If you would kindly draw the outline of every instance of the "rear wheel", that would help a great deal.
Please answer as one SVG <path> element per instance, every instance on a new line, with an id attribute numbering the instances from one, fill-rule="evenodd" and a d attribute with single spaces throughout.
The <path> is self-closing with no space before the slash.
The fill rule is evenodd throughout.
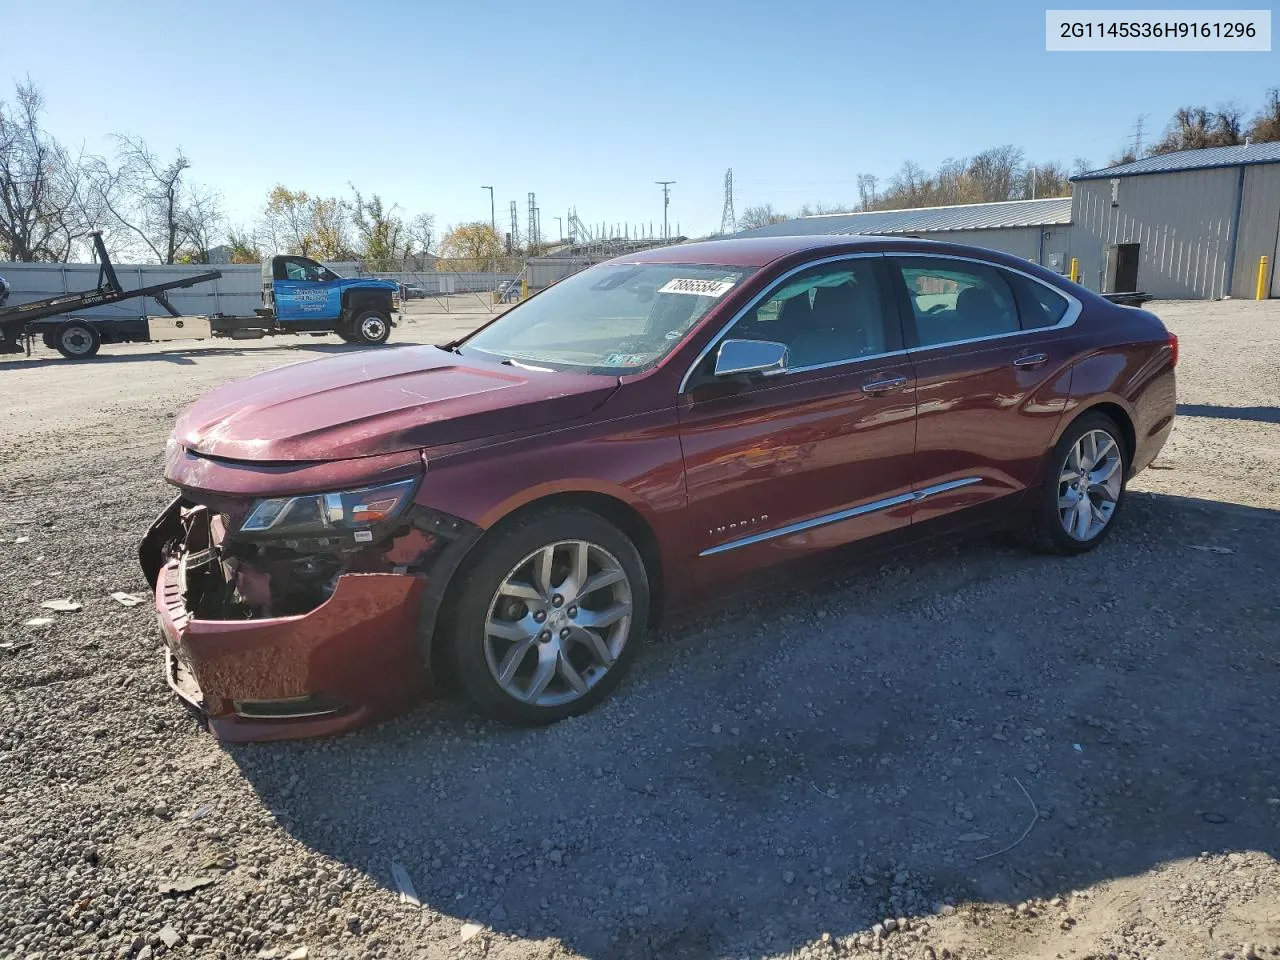
<path id="1" fill-rule="evenodd" d="M 390 318 L 380 310 L 365 310 L 356 314 L 343 336 L 349 342 L 366 345 L 379 345 L 387 342 L 391 329 Z"/>
<path id="2" fill-rule="evenodd" d="M 1068 428 L 1050 456 L 1045 480 L 1034 506 L 1024 537 L 1032 546 L 1049 551 L 1067 554 L 1081 553 L 1093 549 L 1110 533 L 1123 502 L 1130 456 L 1121 432 L 1110 418 L 1102 414 L 1084 414 Z"/>
<path id="3" fill-rule="evenodd" d="M 57 330 L 55 347 L 66 359 L 90 359 L 98 353 L 101 343 L 101 338 L 97 330 L 91 325 L 82 321 L 71 320 L 65 323 Z"/>
<path id="4" fill-rule="evenodd" d="M 520 521 L 502 533 L 457 575 L 462 586 L 444 617 L 455 677 L 469 699 L 484 714 L 507 723 L 525 726 L 545 725 L 589 710 L 606 697 L 621 679 L 647 629 L 649 596 L 647 572 L 636 548 L 624 534 L 601 517 L 584 509 L 555 509 Z"/>

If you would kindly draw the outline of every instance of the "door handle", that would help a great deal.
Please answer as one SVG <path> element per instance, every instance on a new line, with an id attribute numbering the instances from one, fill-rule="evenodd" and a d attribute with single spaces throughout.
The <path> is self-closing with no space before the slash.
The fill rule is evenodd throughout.
<path id="1" fill-rule="evenodd" d="M 903 376 L 892 376 L 868 381 L 863 384 L 861 388 L 864 393 L 869 394 L 884 392 L 905 386 L 907 382 L 907 378 Z"/>
<path id="2" fill-rule="evenodd" d="M 1018 357 L 1013 362 L 1013 366 L 1020 368 L 1026 368 L 1033 369 L 1041 366 L 1048 362 L 1049 356 L 1044 353 L 1037 353 Z"/>

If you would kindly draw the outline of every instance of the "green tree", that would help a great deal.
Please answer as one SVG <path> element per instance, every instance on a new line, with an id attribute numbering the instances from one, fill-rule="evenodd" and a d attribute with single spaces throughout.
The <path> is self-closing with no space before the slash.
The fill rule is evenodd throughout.
<path id="1" fill-rule="evenodd" d="M 403 221 L 395 215 L 396 205 L 386 205 L 378 194 L 373 194 L 366 200 L 357 188 L 350 186 L 354 197 L 352 205 L 352 218 L 357 238 L 357 254 L 365 263 L 367 269 L 378 271 L 392 271 L 409 253 L 408 244 Z"/>
<path id="2" fill-rule="evenodd" d="M 503 240 L 487 223 L 476 221 L 455 226 L 448 231 L 441 244 L 441 256 L 457 261 L 455 268 L 464 271 L 480 271 L 488 269 L 491 263 L 503 256 Z"/>

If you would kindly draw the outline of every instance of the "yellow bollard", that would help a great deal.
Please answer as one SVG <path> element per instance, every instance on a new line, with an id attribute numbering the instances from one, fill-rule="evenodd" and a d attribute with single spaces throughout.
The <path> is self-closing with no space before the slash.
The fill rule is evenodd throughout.
<path id="1" fill-rule="evenodd" d="M 1073 258 L 1070 260 L 1069 275 L 1069 279 L 1073 282 L 1079 282 L 1079 262 L 1078 258 Z"/>
<path id="2" fill-rule="evenodd" d="M 520 299 L 522 301 L 528 298 L 528 282 L 527 277 L 522 277 L 521 282 Z"/>
<path id="3" fill-rule="evenodd" d="M 1255 300 L 1263 300 L 1268 298 L 1268 269 L 1269 258 L 1264 255 L 1260 257 L 1258 268 Z"/>

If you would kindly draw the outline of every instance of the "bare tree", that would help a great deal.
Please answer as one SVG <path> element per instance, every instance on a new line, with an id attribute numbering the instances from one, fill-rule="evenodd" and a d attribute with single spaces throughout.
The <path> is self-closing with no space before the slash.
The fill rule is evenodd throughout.
<path id="1" fill-rule="evenodd" d="M 805 204 L 794 214 L 798 217 L 823 216 L 857 212 L 854 207 L 840 203 L 813 202 Z"/>
<path id="2" fill-rule="evenodd" d="M 436 241 L 435 232 L 435 217 L 432 213 L 424 213 L 417 214 L 409 223 L 407 229 L 408 246 L 411 256 L 421 256 L 432 253 Z"/>
<path id="3" fill-rule="evenodd" d="M 972 158 L 966 171 L 978 198 L 976 202 L 991 202 L 1008 200 L 1015 195 L 1015 182 L 1023 165 L 1023 151 L 1011 145 L 1003 145 L 986 150 Z"/>
<path id="4" fill-rule="evenodd" d="M 1021 186 L 1017 189 L 1022 199 L 1029 199 L 1066 196 L 1070 195 L 1069 173 L 1063 165 L 1054 160 L 1027 166 L 1020 177 Z"/>
<path id="5" fill-rule="evenodd" d="M 932 205 L 943 205 L 973 202 L 972 198 L 968 197 L 967 172 L 968 162 L 962 158 L 946 158 L 939 166 L 934 178 L 935 185 L 931 197 Z"/>
<path id="6" fill-rule="evenodd" d="M 96 197 L 114 225 L 130 238 L 137 250 L 163 264 L 174 264 L 181 253 L 189 254 L 188 245 L 194 243 L 208 247 L 208 233 L 220 224 L 220 205 L 215 194 L 193 188 L 186 177 L 191 164 L 179 148 L 168 160 L 158 155 L 140 138 L 116 134 L 116 162 L 114 166 L 103 158 L 96 158 L 92 176 Z M 191 237 L 193 227 L 199 228 L 205 235 L 199 238 Z"/>
<path id="7" fill-rule="evenodd" d="M 185 237 L 185 247 L 180 258 L 193 263 L 208 263 L 211 249 L 215 246 L 218 238 L 222 235 L 225 219 L 221 205 L 222 198 L 218 192 L 206 187 L 194 187 L 189 190 L 182 212 L 181 230 Z"/>
<path id="8" fill-rule="evenodd" d="M 1086 158 L 1079 156 L 1072 159 L 1071 174 L 1073 177 L 1078 176 L 1090 171 L 1092 168 L 1090 161 Z"/>
<path id="9" fill-rule="evenodd" d="M 1151 148 L 1150 154 L 1161 154 L 1184 150 L 1237 145 L 1242 142 L 1243 120 L 1243 109 L 1233 103 L 1220 105 L 1215 111 L 1202 106 L 1182 107 L 1175 111 L 1162 139 Z"/>
<path id="10" fill-rule="evenodd" d="M 50 260 L 65 262 L 78 242 L 92 227 L 92 205 L 85 191 L 83 156 L 74 156 L 41 127 L 45 98 L 29 79 L 16 85 L 14 104 L 0 101 L 0 253 L 6 258 L 21 261 Z"/>
<path id="11" fill-rule="evenodd" d="M 1280 88 L 1274 87 L 1267 90 L 1266 99 L 1262 108 L 1252 119 L 1247 132 L 1250 139 L 1254 142 L 1269 142 L 1280 141 Z"/>
<path id="12" fill-rule="evenodd" d="M 871 174 L 859 174 L 857 179 L 860 201 L 860 209 L 869 210 L 873 208 L 877 201 L 877 192 L 878 178 Z"/>
<path id="13" fill-rule="evenodd" d="M 920 165 L 912 161 L 904 161 L 898 172 L 890 180 L 889 189 L 904 205 L 913 207 L 921 205 L 922 195 L 926 193 L 926 183 L 929 179 L 928 175 Z"/>
<path id="14" fill-rule="evenodd" d="M 753 229 L 784 221 L 787 217 L 775 209 L 771 203 L 767 203 L 748 207 L 739 215 L 737 225 L 739 230 Z"/>

